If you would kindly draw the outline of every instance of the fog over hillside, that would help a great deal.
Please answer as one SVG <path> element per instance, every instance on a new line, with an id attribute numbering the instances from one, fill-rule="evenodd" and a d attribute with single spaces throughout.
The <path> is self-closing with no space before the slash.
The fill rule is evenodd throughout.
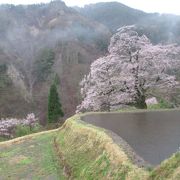
<path id="1" fill-rule="evenodd" d="M 89 64 L 95 59 L 106 52 L 107 45 L 111 34 L 108 29 L 103 25 L 88 19 L 71 8 L 68 8 L 62 1 L 55 1 L 48 4 L 44 4 L 24 6 L 4 5 L 0 6 L 0 20 L 1 24 L 0 33 L 0 46 L 1 50 L 0 57 L 1 74 L 2 74 L 0 81 L 1 85 L 0 91 L 1 95 L 0 108 L 2 117 L 7 116 L 21 116 L 30 111 L 36 111 L 43 120 L 46 116 L 48 91 L 56 73 L 60 80 L 59 90 L 63 104 L 63 108 L 67 115 L 73 114 L 76 106 L 79 100 L 79 89 L 78 84 L 82 77 L 88 70 Z M 53 53 L 54 55 L 53 63 L 49 66 L 48 62 L 48 58 L 44 59 L 44 56 L 47 56 Z"/>
<path id="2" fill-rule="evenodd" d="M 132 0 L 117 0 L 117 2 L 110 2 L 99 0 L 54 0 L 0 0 L 0 176 L 0 180 L 38 179 L 45 180 L 67 179 L 86 180 L 171 180 L 180 180 L 180 62 L 180 16 L 172 14 L 147 13 L 157 9 L 159 13 L 169 5 L 173 10 L 174 1 L 178 8 L 178 0 L 158 0 L 154 1 Z M 136 3 L 152 10 L 148 12 L 137 9 Z M 80 6 L 88 2 L 95 3 Z M 9 2 L 14 4 L 1 4 Z"/>
<path id="3" fill-rule="evenodd" d="M 81 8 L 75 7 L 75 9 L 83 15 L 89 18 L 90 19 L 97 21 L 103 24 L 109 28 L 112 32 L 116 32 L 117 29 L 122 26 L 127 25 L 135 24 L 139 26 L 139 31 L 146 34 L 154 43 L 165 42 L 163 43 L 170 42 L 180 42 L 179 36 L 180 34 L 180 16 L 168 14 L 151 13 L 147 13 L 136 9 L 130 8 L 129 7 L 117 2 L 108 2 L 106 3 L 100 3 L 87 5 L 83 8 Z"/>
<path id="4" fill-rule="evenodd" d="M 120 3 L 115 2 L 109 3 L 100 3 L 88 5 L 83 8 L 74 7 L 74 8 L 67 7 L 64 2 L 56 0 L 46 4 L 26 5 L 1 5 L 0 8 L 0 90 L 0 117 L 13 116 L 17 116 L 21 117 L 30 112 L 35 112 L 40 118 L 44 122 L 47 116 L 47 105 L 49 88 L 52 83 L 55 76 L 59 78 L 58 92 L 59 92 L 66 117 L 71 115 L 75 112 L 76 106 L 81 102 L 79 83 L 84 75 L 88 73 L 91 62 L 106 54 L 110 39 L 113 33 L 120 27 L 126 25 L 136 24 L 139 29 L 139 34 L 145 34 L 151 39 L 154 44 L 159 43 L 167 43 L 171 42 L 180 43 L 180 17 L 173 15 L 165 15 L 146 13 L 145 12 L 130 8 Z"/>

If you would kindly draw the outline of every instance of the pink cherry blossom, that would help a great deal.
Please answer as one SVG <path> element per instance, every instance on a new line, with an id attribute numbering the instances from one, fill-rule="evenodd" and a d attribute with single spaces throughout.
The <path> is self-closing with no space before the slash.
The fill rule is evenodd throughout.
<path id="1" fill-rule="evenodd" d="M 11 137 L 13 136 L 12 131 L 16 126 L 20 125 L 33 126 L 36 122 L 37 124 L 38 119 L 35 117 L 34 113 L 30 113 L 32 114 L 28 114 L 25 119 L 21 119 L 11 118 L 1 119 L 0 122 L 0 136 L 6 136 Z"/>
<path id="2" fill-rule="evenodd" d="M 139 36 L 135 26 L 126 26 L 119 29 L 117 33 L 112 38 L 108 50 L 109 50 L 109 54 L 94 61 L 91 65 L 89 74 L 84 77 L 80 84 L 81 86 L 81 92 L 83 100 L 81 104 L 77 108 L 77 112 L 92 111 L 107 111 L 127 105 L 134 105 L 140 108 L 146 108 L 145 100 L 148 95 L 149 89 L 153 88 L 157 88 L 161 89 L 166 88 L 172 88 L 178 84 L 174 75 L 171 75 L 166 72 L 180 67 L 180 62 L 179 58 L 180 54 L 180 47 L 175 44 L 161 45 L 163 44 L 153 45 L 145 35 Z"/>

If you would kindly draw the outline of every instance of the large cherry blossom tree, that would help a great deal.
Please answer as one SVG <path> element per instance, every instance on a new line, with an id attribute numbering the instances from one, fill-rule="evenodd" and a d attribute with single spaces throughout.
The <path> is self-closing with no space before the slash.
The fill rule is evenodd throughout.
<path id="1" fill-rule="evenodd" d="M 148 38 L 144 35 L 140 36 L 136 31 L 136 26 L 126 26 L 119 29 L 117 33 L 112 37 L 109 47 L 109 54 L 106 56 L 98 59 L 91 64 L 90 73 L 84 77 L 81 83 L 81 92 L 83 100 L 81 104 L 77 108 L 77 112 L 90 111 L 109 111 L 112 109 L 116 109 L 122 106 L 129 105 L 133 105 L 139 108 L 147 108 L 145 101 L 149 91 L 148 90 L 152 88 L 157 88 L 161 89 L 166 88 L 172 88 L 177 85 L 174 75 L 167 74 L 168 71 L 178 67 L 180 62 L 178 61 L 178 57 L 180 53 L 180 47 L 175 44 L 163 45 L 153 45 Z"/>

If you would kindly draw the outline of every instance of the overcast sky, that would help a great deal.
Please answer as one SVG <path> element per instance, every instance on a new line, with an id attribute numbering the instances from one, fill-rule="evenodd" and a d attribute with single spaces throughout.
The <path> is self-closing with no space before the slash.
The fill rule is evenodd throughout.
<path id="1" fill-rule="evenodd" d="M 180 15 L 180 0 L 117 0 L 119 2 L 120 2 L 134 8 L 143 10 L 147 12 L 151 12 L 168 13 L 176 14 Z M 63 1 L 69 6 L 83 6 L 86 4 L 94 3 L 99 2 L 117 1 L 116 0 L 65 0 Z M 43 2 L 50 2 L 50 0 L 0 0 L 1 5 L 2 4 L 6 3 L 15 4 L 31 4 Z"/>

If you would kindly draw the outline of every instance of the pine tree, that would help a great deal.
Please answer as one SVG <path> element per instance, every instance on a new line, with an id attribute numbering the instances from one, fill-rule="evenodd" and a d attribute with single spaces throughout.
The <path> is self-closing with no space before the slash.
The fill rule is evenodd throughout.
<path id="1" fill-rule="evenodd" d="M 63 113 L 59 97 L 57 90 L 56 84 L 54 83 L 53 83 L 50 88 L 48 99 L 48 121 L 49 123 L 53 123 L 57 122 L 59 117 L 63 117 L 64 115 L 64 113 Z"/>

